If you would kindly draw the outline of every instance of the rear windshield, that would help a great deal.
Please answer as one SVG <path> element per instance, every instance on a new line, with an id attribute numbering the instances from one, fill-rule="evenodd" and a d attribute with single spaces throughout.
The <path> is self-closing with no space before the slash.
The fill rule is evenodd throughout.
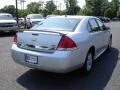
<path id="1" fill-rule="evenodd" d="M 49 18 L 41 22 L 32 28 L 34 30 L 46 30 L 59 31 L 73 31 L 76 27 L 80 21 L 80 19 L 66 18 Z"/>
<path id="2" fill-rule="evenodd" d="M 14 18 L 10 15 L 0 15 L 0 20 L 12 20 Z"/>

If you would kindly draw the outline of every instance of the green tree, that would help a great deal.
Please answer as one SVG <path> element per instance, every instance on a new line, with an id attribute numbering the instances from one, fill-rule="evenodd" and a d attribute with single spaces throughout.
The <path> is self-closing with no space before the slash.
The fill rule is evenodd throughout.
<path id="1" fill-rule="evenodd" d="M 112 1 L 113 8 L 111 8 L 117 12 L 119 9 L 119 0 L 112 0 Z"/>
<path id="2" fill-rule="evenodd" d="M 113 17 L 116 17 L 117 16 L 117 12 L 119 9 L 119 1 L 117 0 L 112 0 L 110 3 L 109 1 L 108 8 L 111 8 L 112 9 Z"/>
<path id="3" fill-rule="evenodd" d="M 66 15 L 67 14 L 67 10 L 62 10 L 60 14 L 62 15 Z"/>
<path id="4" fill-rule="evenodd" d="M 109 8 L 107 9 L 106 10 L 104 13 L 105 18 L 106 17 L 113 18 L 114 16 L 113 10 L 111 8 Z"/>
<path id="5" fill-rule="evenodd" d="M 92 10 L 93 11 L 93 15 L 96 16 L 100 16 L 104 14 L 104 12 L 106 9 L 108 5 L 108 0 L 85 0 L 86 2 L 86 7 Z"/>
<path id="6" fill-rule="evenodd" d="M 0 9 L 0 13 L 2 13 L 3 9 Z"/>
<path id="7" fill-rule="evenodd" d="M 91 9 L 85 8 L 83 9 L 82 9 L 78 12 L 78 16 L 79 15 L 92 16 L 93 15 L 93 11 Z"/>
<path id="8" fill-rule="evenodd" d="M 56 10 L 57 7 L 56 6 L 53 1 L 53 0 L 49 1 L 47 1 L 46 4 L 45 8 L 48 10 L 48 14 L 52 14 L 54 10 Z"/>
<path id="9" fill-rule="evenodd" d="M 109 4 L 109 8 L 113 8 L 111 9 L 115 12 L 113 12 L 115 18 L 117 16 L 117 12 L 119 9 L 119 3 L 120 5 L 119 0 L 112 0 Z"/>
<path id="10" fill-rule="evenodd" d="M 31 13 L 40 13 L 42 6 L 43 6 L 43 2 L 39 1 L 40 2 L 31 2 L 31 3 L 27 5 L 28 12 Z"/>
<path id="11" fill-rule="evenodd" d="M 80 9 L 80 8 L 77 4 L 77 0 L 66 0 L 65 4 L 66 2 L 67 14 L 72 15 L 76 15 Z"/>
<path id="12" fill-rule="evenodd" d="M 56 15 L 60 15 L 61 13 L 61 11 L 59 10 L 54 10 L 52 14 Z"/>
<path id="13" fill-rule="evenodd" d="M 49 13 L 47 12 L 50 12 L 46 9 L 44 9 L 43 8 L 42 13 L 45 18 Z"/>
<path id="14" fill-rule="evenodd" d="M 120 10 L 118 10 L 117 13 L 117 17 L 119 17 L 120 19 Z"/>
<path id="15" fill-rule="evenodd" d="M 1 10 L 2 13 L 9 13 L 13 15 L 14 17 L 16 14 L 16 10 L 14 5 L 8 5 L 10 6 L 6 6 L 3 8 Z"/>
<path id="16" fill-rule="evenodd" d="M 101 11 L 101 16 L 104 16 L 104 12 L 107 11 L 105 10 L 109 8 L 109 4 L 108 0 L 104 0 L 102 4 Z"/>
<path id="17" fill-rule="evenodd" d="M 29 13 L 28 9 L 24 9 L 26 10 L 19 10 L 19 13 L 20 17 L 26 17 Z"/>

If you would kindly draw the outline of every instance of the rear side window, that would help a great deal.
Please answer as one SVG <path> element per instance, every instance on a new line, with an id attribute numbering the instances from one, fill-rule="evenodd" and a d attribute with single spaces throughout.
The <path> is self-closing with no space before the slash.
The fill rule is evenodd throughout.
<path id="1" fill-rule="evenodd" d="M 96 21 L 94 20 L 96 19 L 90 19 L 89 22 L 91 28 L 91 32 L 99 31 L 99 27 Z"/>
<path id="2" fill-rule="evenodd" d="M 99 19 L 96 19 L 97 22 L 101 30 L 104 30 L 105 26 Z"/>

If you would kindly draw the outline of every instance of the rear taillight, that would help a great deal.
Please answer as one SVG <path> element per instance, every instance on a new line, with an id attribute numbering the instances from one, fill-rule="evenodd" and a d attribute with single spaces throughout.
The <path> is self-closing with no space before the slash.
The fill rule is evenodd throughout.
<path id="1" fill-rule="evenodd" d="M 64 35 L 63 35 L 59 44 L 57 48 L 59 50 L 72 50 L 77 48 L 77 47 L 74 41 L 70 38 Z"/>
<path id="2" fill-rule="evenodd" d="M 16 33 L 13 38 L 13 43 L 16 44 L 17 44 L 17 33 Z"/>

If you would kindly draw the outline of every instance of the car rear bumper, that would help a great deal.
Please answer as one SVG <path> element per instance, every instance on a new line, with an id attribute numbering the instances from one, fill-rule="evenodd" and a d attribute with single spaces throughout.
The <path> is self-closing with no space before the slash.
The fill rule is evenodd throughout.
<path id="1" fill-rule="evenodd" d="M 74 53 L 78 50 L 72 51 L 57 51 L 53 53 L 49 53 L 37 52 L 26 50 L 18 48 L 17 45 L 13 44 L 12 49 L 12 56 L 14 60 L 14 61 L 18 63 L 26 66 L 31 68 L 35 68 L 38 69 L 52 72 L 63 73 L 71 71 L 78 68 L 82 67 L 83 63 L 82 58 L 81 59 L 77 57 L 78 56 Z M 31 55 L 38 56 L 38 64 L 32 64 L 25 61 L 25 56 L 26 54 Z"/>

